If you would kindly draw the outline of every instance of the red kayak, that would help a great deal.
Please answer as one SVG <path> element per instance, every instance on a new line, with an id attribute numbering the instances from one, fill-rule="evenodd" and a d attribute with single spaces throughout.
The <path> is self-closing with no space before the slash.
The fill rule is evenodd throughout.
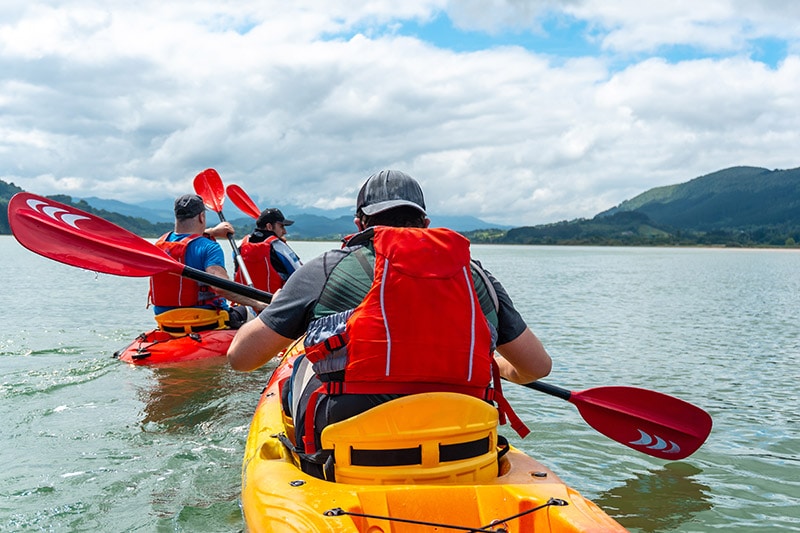
<path id="1" fill-rule="evenodd" d="M 128 346 L 114 353 L 114 357 L 131 364 L 142 365 L 167 364 L 225 356 L 236 331 L 232 329 L 216 329 L 177 335 L 156 329 L 141 334 Z"/>

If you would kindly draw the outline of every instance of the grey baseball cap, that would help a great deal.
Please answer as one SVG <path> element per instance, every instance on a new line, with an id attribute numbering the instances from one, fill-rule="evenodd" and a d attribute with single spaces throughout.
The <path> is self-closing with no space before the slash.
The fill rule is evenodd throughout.
<path id="1" fill-rule="evenodd" d="M 174 211 L 176 219 L 184 219 L 193 218 L 205 210 L 204 202 L 200 196 L 196 194 L 186 194 L 176 198 L 174 205 Z"/>
<path id="2" fill-rule="evenodd" d="M 395 170 L 383 170 L 370 176 L 361 188 L 357 198 L 356 211 L 370 216 L 395 207 L 404 206 L 412 206 L 426 216 L 424 197 L 421 187 L 415 179 L 403 172 Z"/>

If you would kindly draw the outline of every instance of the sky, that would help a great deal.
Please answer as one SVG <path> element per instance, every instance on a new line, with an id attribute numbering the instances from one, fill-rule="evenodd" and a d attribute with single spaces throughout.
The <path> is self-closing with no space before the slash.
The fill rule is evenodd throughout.
<path id="1" fill-rule="evenodd" d="M 113 199 L 131 203 L 158 201 L 191 191 L 194 175 L 214 167 L 226 183 L 238 183 L 259 205 L 352 209 L 358 189 L 370 174 L 382 169 L 400 169 L 417 178 L 425 192 L 428 212 L 434 215 L 471 215 L 490 222 L 519 226 L 591 217 L 653 187 L 675 184 L 740 164 L 777 170 L 800 167 L 800 6 L 795 0 L 614 0 L 294 0 L 290 2 L 266 0 L 4 0 L 0 6 L 0 178 L 35 193 Z"/>

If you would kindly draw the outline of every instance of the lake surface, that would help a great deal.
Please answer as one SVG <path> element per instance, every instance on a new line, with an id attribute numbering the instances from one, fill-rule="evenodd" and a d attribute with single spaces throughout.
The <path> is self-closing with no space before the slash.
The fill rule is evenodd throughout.
<path id="1" fill-rule="evenodd" d="M 714 427 L 707 443 L 689 458 L 672 463 L 637 453 L 593 431 L 570 403 L 509 383 L 505 393 L 534 433 L 521 441 L 505 426 L 501 431 L 516 445 L 554 469 L 568 484 L 594 501 L 633 532 L 800 531 L 800 252 L 780 250 L 486 246 L 475 246 L 472 253 L 506 286 L 518 308 L 553 356 L 554 368 L 548 382 L 576 391 L 598 386 L 625 385 L 658 390 L 698 405 L 713 415 Z M 55 263 L 25 250 L 11 236 L 0 236 L 0 265 L 8 286 L 2 296 L 4 327 L 0 335 L 0 531 L 241 531 L 244 527 L 238 503 L 241 460 L 250 419 L 270 368 L 247 374 L 232 372 L 223 361 L 164 368 L 131 367 L 111 358 L 112 353 L 155 324 L 146 305 L 147 280 L 98 274 Z M 291 242 L 302 259 L 309 259 L 334 243 Z"/>

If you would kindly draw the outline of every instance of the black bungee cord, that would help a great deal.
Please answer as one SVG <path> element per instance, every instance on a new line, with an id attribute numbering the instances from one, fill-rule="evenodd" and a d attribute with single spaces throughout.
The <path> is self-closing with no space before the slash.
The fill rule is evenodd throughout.
<path id="1" fill-rule="evenodd" d="M 324 512 L 323 515 L 327 517 L 350 516 L 354 517 L 390 521 L 441 528 L 468 532 L 469 533 L 507 533 L 508 531 L 505 527 L 499 528 L 495 528 L 496 525 L 505 524 L 509 521 L 514 520 L 542 509 L 551 506 L 563 506 L 570 505 L 565 500 L 554 498 L 550 498 L 546 503 L 539 506 L 505 518 L 495 520 L 490 524 L 478 528 L 423 521 L 393 517 L 359 513 L 346 511 L 340 508 L 334 508 Z"/>

